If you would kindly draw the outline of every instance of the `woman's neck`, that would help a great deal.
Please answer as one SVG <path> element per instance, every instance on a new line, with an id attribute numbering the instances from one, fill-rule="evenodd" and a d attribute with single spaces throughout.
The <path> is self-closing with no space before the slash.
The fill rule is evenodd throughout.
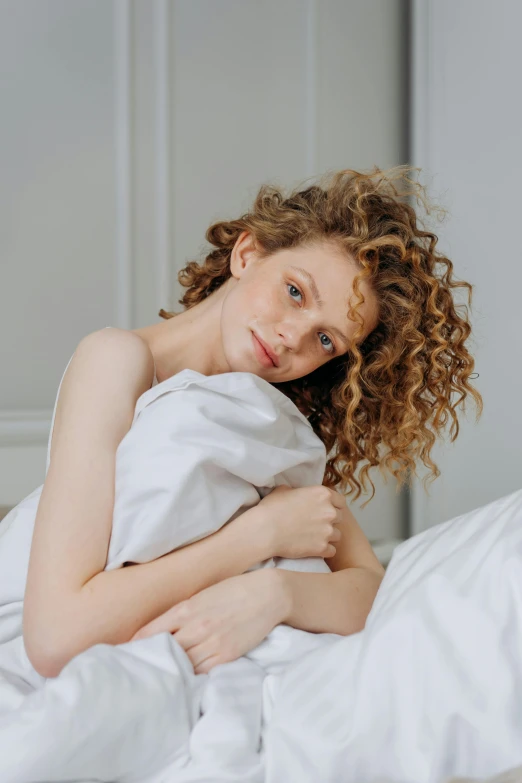
<path id="1" fill-rule="evenodd" d="M 131 330 L 142 337 L 149 346 L 155 361 L 157 378 L 159 383 L 185 369 L 191 369 L 206 375 L 213 375 L 230 371 L 223 352 L 220 325 L 222 301 L 226 292 L 219 288 L 209 297 L 191 308 L 180 313 L 174 317 L 145 327 Z"/>

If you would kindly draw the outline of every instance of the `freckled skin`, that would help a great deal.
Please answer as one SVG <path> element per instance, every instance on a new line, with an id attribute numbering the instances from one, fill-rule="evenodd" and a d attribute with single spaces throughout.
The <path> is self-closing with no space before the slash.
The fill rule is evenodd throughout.
<path id="1" fill-rule="evenodd" d="M 348 319 L 349 298 L 353 291 L 353 281 L 357 274 L 356 263 L 331 244 L 285 250 L 260 260 L 251 234 L 244 230 L 237 240 L 231 255 L 231 277 L 223 286 L 197 305 L 162 323 L 136 330 L 149 344 L 156 361 L 159 382 L 185 368 L 190 368 L 208 375 L 234 371 L 248 371 L 275 383 L 286 381 L 305 376 L 321 365 L 346 352 L 349 347 L 335 331 L 335 327 L 348 339 L 354 336 L 358 324 Z M 360 288 L 366 300 L 359 310 L 366 322 L 361 341 L 378 323 L 377 298 L 365 281 Z M 253 329 L 278 356 L 279 366 L 264 367 L 256 357 L 252 336 Z M 322 307 L 315 303 L 310 282 L 291 266 L 302 268 L 313 277 L 321 299 L 324 303 Z"/>

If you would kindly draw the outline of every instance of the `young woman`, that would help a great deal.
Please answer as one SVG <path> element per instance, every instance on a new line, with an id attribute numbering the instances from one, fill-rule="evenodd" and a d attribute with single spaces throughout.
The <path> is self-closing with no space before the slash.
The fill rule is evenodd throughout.
<path id="1" fill-rule="evenodd" d="M 253 649 L 279 622 L 315 632 L 353 633 L 363 628 L 384 572 L 341 493 L 360 495 L 372 466 L 392 472 L 399 482 L 406 481 L 420 456 L 434 478 L 440 474 L 429 453 L 436 437 L 452 417 L 452 440 L 459 434 L 455 409 L 470 393 L 481 410 L 481 395 L 468 383 L 475 363 L 464 345 L 471 332 L 466 313 L 458 315 L 452 288 L 473 286 L 452 279 L 452 262 L 436 251 L 437 235 L 421 228 L 408 198 L 413 194 L 427 206 L 422 186 L 408 178 L 409 166 L 363 173 L 347 170 L 326 175 L 319 183 L 285 196 L 275 187 L 262 185 L 250 211 L 235 220 L 216 222 L 205 236 L 214 247 L 201 264 L 190 261 L 178 276 L 187 290 L 180 301 L 186 309 L 180 315 L 160 310 L 163 322 L 131 331 L 107 327 L 85 337 L 78 346 L 63 379 L 56 410 L 50 462 L 35 521 L 24 602 L 24 643 L 32 665 L 44 676 L 55 676 L 70 658 L 99 641 L 115 644 L 169 630 L 188 653 L 198 674 Z M 326 447 L 328 459 L 323 486 L 274 490 L 257 505 L 212 535 L 149 563 L 104 572 L 111 529 L 116 449 L 131 424 L 136 401 L 155 381 L 159 383 L 187 367 L 207 375 L 243 371 L 258 374 L 287 394 L 307 417 Z M 245 571 L 273 555 L 296 558 L 313 555 L 325 556 L 333 573 L 323 574 L 268 569 Z"/>

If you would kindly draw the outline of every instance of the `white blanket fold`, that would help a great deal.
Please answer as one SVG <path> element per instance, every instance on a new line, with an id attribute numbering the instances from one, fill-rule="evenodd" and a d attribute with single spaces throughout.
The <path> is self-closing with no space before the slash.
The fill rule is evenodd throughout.
<path id="1" fill-rule="evenodd" d="M 352 783 L 445 783 L 456 778 L 477 781 L 520 767 L 510 780 L 522 781 L 522 489 L 409 538 L 395 550 L 363 632 L 344 638 L 326 649 L 303 657 L 282 673 L 266 739 L 266 783 L 297 779 L 302 783 Z"/>
<path id="2" fill-rule="evenodd" d="M 301 655 L 340 636 L 307 633 L 287 626 L 277 626 L 260 645 L 243 658 L 215 668 L 209 675 L 195 675 L 188 656 L 169 633 L 120 645 L 97 644 L 74 658 L 56 678 L 46 680 L 33 669 L 24 650 L 21 617 L 32 532 L 42 486 L 11 511 L 0 529 L 0 780 L 4 783 L 27 783 L 91 778 L 101 781 L 141 781 L 170 767 L 178 769 L 176 780 L 233 780 L 239 773 L 242 781 L 263 779 L 262 727 L 265 677 L 283 669 Z M 325 465 L 325 448 L 296 406 L 272 385 L 252 373 L 229 373 L 211 377 L 186 369 L 144 393 L 137 402 L 131 427 L 117 449 L 113 521 L 106 570 L 120 568 L 126 562 L 145 563 L 212 533 L 255 504 L 276 485 L 303 486 L 322 483 Z M 325 573 L 330 571 L 322 558 L 291 560 L 272 558 L 256 567 L 284 567 Z"/>

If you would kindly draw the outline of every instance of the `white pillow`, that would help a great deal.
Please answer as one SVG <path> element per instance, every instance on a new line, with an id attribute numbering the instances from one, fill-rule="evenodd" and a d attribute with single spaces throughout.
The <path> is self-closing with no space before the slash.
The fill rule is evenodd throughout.
<path id="1" fill-rule="evenodd" d="M 112 531 L 106 570 L 117 568 L 125 562 L 146 562 L 215 532 L 228 521 L 259 502 L 261 497 L 277 485 L 304 486 L 322 483 L 326 460 L 325 447 L 294 403 L 267 381 L 252 373 L 236 372 L 209 376 L 187 369 L 146 391 L 138 400 L 131 428 L 121 442 L 116 453 L 115 500 Z M 323 564 L 322 570 L 329 570 L 322 558 L 313 558 Z"/>

